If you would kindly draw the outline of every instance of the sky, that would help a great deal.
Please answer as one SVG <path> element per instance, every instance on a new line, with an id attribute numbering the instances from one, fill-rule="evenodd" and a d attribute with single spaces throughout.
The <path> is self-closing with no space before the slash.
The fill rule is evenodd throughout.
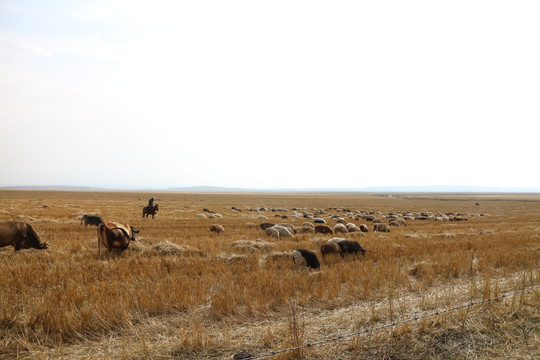
<path id="1" fill-rule="evenodd" d="M 456 185 L 516 187 L 540 187 L 540 142 L 540 1 L 294 1 L 100 1 L 28 1 L 0 0 L 0 186 L 70 185 L 125 189 L 212 186 L 252 188 L 349 188 L 408 185 Z"/>

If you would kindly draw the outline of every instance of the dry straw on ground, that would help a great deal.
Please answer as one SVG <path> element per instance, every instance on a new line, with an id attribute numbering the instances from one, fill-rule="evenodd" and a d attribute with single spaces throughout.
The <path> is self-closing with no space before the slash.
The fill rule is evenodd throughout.
<path id="1" fill-rule="evenodd" d="M 231 358 L 241 350 L 256 354 L 339 335 L 443 309 L 540 283 L 540 196 L 468 196 L 460 195 L 385 197 L 351 194 L 225 194 L 50 192 L 1 191 L 0 196 L 0 220 L 21 219 L 30 222 L 42 238 L 51 244 L 50 250 L 23 250 L 15 253 L 11 247 L 0 248 L 0 358 L 141 359 L 182 359 Z M 510 298 L 343 341 L 279 356 L 283 358 L 339 359 L 463 359 L 534 359 L 540 357 L 540 299 L 538 290 Z M 468 221 L 409 220 L 406 227 L 392 227 L 391 233 L 379 234 L 370 232 L 363 235 L 339 234 L 360 242 L 367 252 L 363 258 L 325 258 L 319 271 L 294 268 L 289 252 L 300 247 L 315 251 L 333 235 L 302 233 L 279 240 L 267 236 L 257 225 L 261 222 L 288 222 L 299 228 L 307 220 L 297 214 L 325 209 L 324 218 L 333 226 L 333 213 L 357 225 L 366 221 L 349 218 L 345 209 L 372 211 L 378 219 L 392 212 L 450 212 L 468 217 Z M 97 228 L 81 226 L 79 220 L 82 213 L 98 213 L 105 219 L 127 222 L 140 228 L 140 238 L 123 253 L 97 258 Z M 160 211 L 155 219 L 141 219 L 142 208 L 152 194 L 159 198 Z M 227 230 L 219 236 L 209 231 L 210 222 L 220 224 Z M 196 217 L 207 209 L 224 216 L 212 219 Z"/>

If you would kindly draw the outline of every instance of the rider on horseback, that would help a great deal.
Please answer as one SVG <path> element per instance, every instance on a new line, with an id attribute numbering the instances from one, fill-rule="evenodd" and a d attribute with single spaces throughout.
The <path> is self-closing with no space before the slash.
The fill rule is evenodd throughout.
<path id="1" fill-rule="evenodd" d="M 151 209 L 154 205 L 154 201 L 156 200 L 154 196 L 151 196 L 153 197 L 149 199 L 148 208 Z"/>

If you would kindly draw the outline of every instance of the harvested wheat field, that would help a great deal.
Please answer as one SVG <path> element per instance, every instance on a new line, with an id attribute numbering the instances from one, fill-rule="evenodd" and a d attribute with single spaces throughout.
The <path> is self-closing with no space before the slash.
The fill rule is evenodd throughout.
<path id="1" fill-rule="evenodd" d="M 395 194 L 391 197 L 362 194 L 250 194 L 22 191 L 0 191 L 0 220 L 17 220 L 29 223 L 49 246 L 48 250 L 0 248 L 0 359 L 229 359 L 254 356 L 416 318 L 418 320 L 267 357 L 283 359 L 540 359 L 540 244 L 540 195 Z M 101 261 L 98 257 L 97 226 L 80 225 L 83 214 L 98 215 L 107 220 L 127 223 L 140 231 L 124 252 L 105 250 Z M 321 255 L 320 246 L 335 237 L 358 241 L 366 251 L 365 255 Z M 368 226 L 368 232 L 314 233 L 310 226 L 318 216 L 333 230 L 338 223 Z M 290 252 L 301 248 L 313 251 L 320 261 L 320 269 L 294 265 Z M 262 222 L 290 224 L 291 236 L 270 237 L 259 227 Z M 142 210 L 153 194 L 160 207 L 155 219 L 142 217 Z M 373 232 L 373 219 L 388 225 L 391 220 L 402 220 L 399 226 L 390 226 L 390 232 Z M 446 310 L 506 294 L 510 296 L 450 311 Z M 210 231 L 210 225 L 221 225 L 224 231 Z"/>

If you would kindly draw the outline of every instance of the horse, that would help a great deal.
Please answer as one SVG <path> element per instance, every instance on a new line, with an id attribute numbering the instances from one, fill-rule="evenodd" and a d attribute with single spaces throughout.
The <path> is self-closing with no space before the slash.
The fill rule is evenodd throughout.
<path id="1" fill-rule="evenodd" d="M 142 217 L 144 218 L 145 216 L 148 217 L 148 215 L 152 215 L 152 219 L 154 219 L 155 214 L 159 211 L 159 204 L 157 204 L 153 206 L 147 206 L 143 208 L 143 212 Z"/>

